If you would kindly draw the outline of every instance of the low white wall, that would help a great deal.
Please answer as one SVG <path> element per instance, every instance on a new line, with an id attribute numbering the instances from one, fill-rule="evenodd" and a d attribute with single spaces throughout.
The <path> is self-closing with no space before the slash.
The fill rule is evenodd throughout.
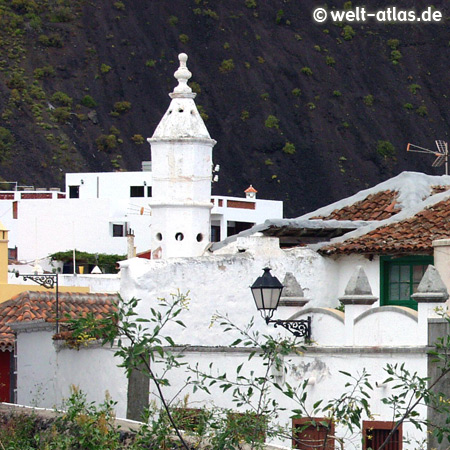
<path id="1" fill-rule="evenodd" d="M 82 347 L 78 350 L 64 347 L 62 342 L 53 341 L 54 328 L 45 323 L 38 324 L 21 324 L 17 330 L 17 402 L 20 404 L 51 408 L 60 407 L 65 399 L 70 395 L 70 388 L 73 384 L 86 392 L 88 401 L 100 403 L 104 400 L 106 390 L 117 403 L 116 412 L 118 417 L 126 417 L 127 385 L 127 379 L 122 368 L 117 367 L 118 361 L 113 357 L 114 350 L 97 346 Z"/>

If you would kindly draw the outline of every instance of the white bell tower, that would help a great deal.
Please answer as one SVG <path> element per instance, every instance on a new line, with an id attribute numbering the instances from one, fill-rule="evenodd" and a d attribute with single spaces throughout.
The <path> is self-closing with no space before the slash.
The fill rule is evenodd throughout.
<path id="1" fill-rule="evenodd" d="M 151 204 L 152 210 L 151 241 L 152 259 L 176 257 L 193 257 L 202 255 L 210 241 L 211 186 L 212 176 L 212 148 L 217 142 L 211 138 L 194 102 L 195 94 L 186 82 L 193 76 L 186 66 L 187 55 L 183 53 L 179 55 L 180 66 L 174 75 L 178 83 L 173 92 L 169 94 L 172 100 L 168 109 L 156 129 L 152 137 L 147 140 L 151 145 L 153 181 L 152 191 L 153 195 Z"/>

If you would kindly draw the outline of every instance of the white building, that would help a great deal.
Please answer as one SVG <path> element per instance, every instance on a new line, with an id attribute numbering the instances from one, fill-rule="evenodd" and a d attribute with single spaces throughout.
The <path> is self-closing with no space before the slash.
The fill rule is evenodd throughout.
<path id="1" fill-rule="evenodd" d="M 283 337 L 289 335 L 286 329 L 269 325 L 258 315 L 249 287 L 267 266 L 288 288 L 274 319 L 293 320 L 311 318 L 311 341 L 304 351 L 287 355 L 285 379 L 280 373 L 275 374 L 283 386 L 287 382 L 297 390 L 306 383 L 308 394 L 307 408 L 313 410 L 318 399 L 330 400 L 341 395 L 348 380 L 342 371 L 357 375 L 363 368 L 371 373 L 374 386 L 369 400 L 373 416 L 362 415 L 361 429 L 386 431 L 394 427 L 392 409 L 380 400 L 394 392 L 382 382 L 386 379 L 385 364 L 399 364 L 422 377 L 436 376 L 426 349 L 439 334 L 441 325 L 435 311 L 436 305 L 444 306 L 448 296 L 444 283 L 449 283 L 450 251 L 449 229 L 450 207 L 449 178 L 404 174 L 376 187 L 297 219 L 268 221 L 216 244 L 199 256 L 196 238 L 205 222 L 204 212 L 213 213 L 207 201 L 206 165 L 211 166 L 210 153 L 213 143 L 200 123 L 196 122 L 187 144 L 182 137 L 156 133 L 150 142 L 157 145 L 158 161 L 167 170 L 157 185 L 171 193 L 166 201 L 160 193 L 154 201 L 160 210 L 151 250 L 160 252 L 162 259 L 131 258 L 121 263 L 121 297 L 141 299 L 137 311 L 140 317 L 151 319 L 150 310 L 162 307 L 158 299 L 177 292 L 189 293 L 189 308 L 179 317 L 188 327 L 169 324 L 165 330 L 181 348 L 187 362 L 207 370 L 211 362 L 217 374 L 224 372 L 233 377 L 239 365 L 248 361 L 248 347 L 230 348 L 230 343 L 240 336 L 234 331 L 226 332 L 216 324 L 211 327 L 211 320 L 217 312 L 225 314 L 240 328 L 245 328 L 254 316 L 254 329 L 260 333 Z M 40 406 L 49 406 L 62 397 L 68 384 L 79 382 L 92 398 L 98 399 L 98 389 L 106 389 L 119 400 L 118 411 L 122 414 L 133 406 L 125 403 L 126 380 L 116 372 L 99 386 L 95 376 L 87 380 L 83 369 L 89 370 L 91 358 L 95 358 L 95 368 L 113 366 L 111 350 L 94 347 L 74 351 L 59 344 L 49 345 L 52 331 L 30 321 L 15 327 L 18 338 L 18 402 L 27 404 L 34 399 L 33 384 L 36 379 L 51 389 L 42 397 Z M 194 109 L 184 109 L 193 103 L 186 86 L 185 57 L 181 56 L 177 79 L 182 86 L 162 122 L 178 117 L 181 123 L 171 123 L 170 130 L 184 129 L 186 120 L 198 120 Z M 415 443 L 427 439 L 427 430 L 418 430 L 410 423 L 404 423 L 399 433 L 400 444 L 391 445 L 392 450 L 420 448 Z M 226 408 L 235 408 L 230 397 L 213 390 L 212 396 L 189 392 L 189 407 L 207 407 L 214 403 Z M 298 424 L 290 418 L 296 403 L 273 390 L 273 394 L 284 410 L 272 421 L 289 427 Z M 205 171 L 198 181 L 193 171 L 176 160 L 178 152 L 197 151 L 197 141 L 201 141 L 198 155 L 191 155 L 186 162 L 192 164 L 200 155 L 205 161 Z M 184 366 L 168 375 L 173 385 L 166 391 L 169 397 L 178 393 L 180 401 L 188 392 L 183 386 L 187 376 Z M 359 433 L 346 437 L 347 449 L 369 448 Z M 52 367 L 37 364 L 31 371 L 27 364 L 41 348 Z M 256 357 L 242 370 L 263 375 L 264 367 Z M 186 223 L 172 223 L 175 210 L 184 211 L 190 209 Z M 189 236 L 195 239 L 174 258 L 175 246 Z M 275 437 L 271 442 L 287 447 L 291 444 L 289 437 Z M 214 208 L 230 207 L 230 199 L 216 198 Z M 335 434 L 344 438 L 348 430 L 337 423 Z M 145 384 L 140 392 L 143 398 L 154 388 Z M 430 269 L 422 276 L 433 257 L 438 273 Z M 429 414 L 423 405 L 417 410 L 422 418 Z M 345 307 L 345 313 L 335 309 L 340 300 Z M 315 419 L 324 419 L 326 412 L 316 412 Z M 168 230 L 170 243 L 163 247 Z M 186 193 L 186 202 L 182 202 L 181 189 Z M 198 213 L 201 218 L 199 223 L 192 219 Z M 176 239 L 177 232 L 184 234 L 182 239 Z M 237 200 L 246 204 L 254 199 Z M 182 112 L 170 110 L 176 105 Z"/>

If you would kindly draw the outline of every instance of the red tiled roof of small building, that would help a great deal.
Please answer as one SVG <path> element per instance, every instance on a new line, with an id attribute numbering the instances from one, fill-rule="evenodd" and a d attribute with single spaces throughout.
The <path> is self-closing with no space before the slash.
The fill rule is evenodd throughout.
<path id="1" fill-rule="evenodd" d="M 55 310 L 55 293 L 50 291 L 48 292 L 35 292 L 27 291 L 21 293 L 9 300 L 0 304 L 0 351 L 12 351 L 14 342 L 14 334 L 9 324 L 20 322 L 42 321 L 49 322 L 54 322 L 56 317 Z M 87 294 L 81 293 L 60 293 L 58 295 L 61 321 L 67 320 L 66 313 L 73 317 L 77 317 L 89 313 L 94 313 L 99 318 L 107 315 L 114 311 L 113 301 L 117 301 L 118 297 L 116 294 L 109 294 L 91 293 Z"/>
<path id="2" fill-rule="evenodd" d="M 334 220 L 361 220 L 365 221 L 382 220 L 389 218 L 398 213 L 401 209 L 396 201 L 397 191 L 385 190 L 372 194 L 368 195 L 365 199 L 339 209 L 335 210 L 326 216 L 319 216 L 311 217 L 311 219 Z"/>
<path id="3" fill-rule="evenodd" d="M 431 254 L 433 250 L 432 247 L 432 241 L 437 239 L 448 238 L 450 235 L 450 197 L 440 202 L 430 206 L 419 212 L 413 216 L 398 222 L 379 227 L 359 237 L 348 239 L 342 242 L 322 247 L 319 252 L 326 255 L 335 254 L 348 254 L 353 253 L 376 254 Z"/>

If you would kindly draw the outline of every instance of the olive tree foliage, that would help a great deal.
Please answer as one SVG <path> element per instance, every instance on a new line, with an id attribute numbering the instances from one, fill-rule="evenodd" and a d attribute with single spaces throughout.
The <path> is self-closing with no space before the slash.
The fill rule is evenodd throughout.
<path id="1" fill-rule="evenodd" d="M 76 345 L 83 345 L 93 339 L 114 347 L 121 366 L 130 374 L 132 370 L 142 370 L 149 378 L 159 404 L 152 403 L 142 420 L 146 423 L 138 436 L 145 448 L 171 448 L 172 444 L 187 450 L 195 447 L 213 450 L 262 449 L 267 438 L 280 438 L 308 446 L 312 445 L 300 433 L 309 426 L 320 427 L 325 430 L 323 442 L 315 443 L 313 448 L 328 449 L 332 442 L 344 450 L 361 442 L 362 419 L 372 419 L 370 400 L 373 388 L 370 375 L 365 368 L 355 375 L 341 370 L 341 375 L 347 380 L 339 391 L 340 395 L 335 398 L 317 400 L 314 404 L 308 401 L 308 379 L 304 379 L 295 384 L 283 380 L 293 368 L 291 360 L 305 351 L 295 337 L 278 338 L 255 331 L 253 319 L 243 328 L 235 324 L 225 315 L 217 313 L 211 323 L 222 328 L 222 332 L 240 336 L 230 343 L 230 347 L 238 348 L 248 355 L 246 362 L 222 372 L 211 363 L 207 369 L 184 362 L 182 348 L 166 333 L 168 324 L 186 327 L 180 319 L 189 302 L 187 295 L 179 293 L 168 299 L 159 299 L 158 304 L 149 309 L 149 318 L 141 318 L 136 314 L 137 299 L 126 300 L 119 298 L 114 314 L 98 320 L 92 314 L 69 321 Z M 435 389 L 450 372 L 450 336 L 438 340 L 431 354 L 440 373 L 433 382 L 408 370 L 404 364 L 386 365 L 384 384 L 389 385 L 388 395 L 381 401 L 390 408 L 395 426 L 379 449 L 385 448 L 400 425 L 408 421 L 421 430 L 430 430 L 440 443 L 445 439 L 450 442 L 450 403 L 444 394 Z M 236 408 L 226 409 L 214 406 L 193 411 L 185 408 L 189 391 L 210 394 L 211 404 L 218 394 L 228 395 Z M 169 372 L 173 370 L 182 370 L 186 375 L 175 397 L 169 398 L 165 388 L 170 385 Z M 418 408 L 424 405 L 439 412 L 444 420 L 439 424 L 432 424 L 418 413 Z M 287 409 L 292 418 L 303 418 L 302 425 L 294 431 L 289 425 L 279 425 L 279 415 Z M 321 423 L 316 423 L 315 417 L 322 417 Z"/>

